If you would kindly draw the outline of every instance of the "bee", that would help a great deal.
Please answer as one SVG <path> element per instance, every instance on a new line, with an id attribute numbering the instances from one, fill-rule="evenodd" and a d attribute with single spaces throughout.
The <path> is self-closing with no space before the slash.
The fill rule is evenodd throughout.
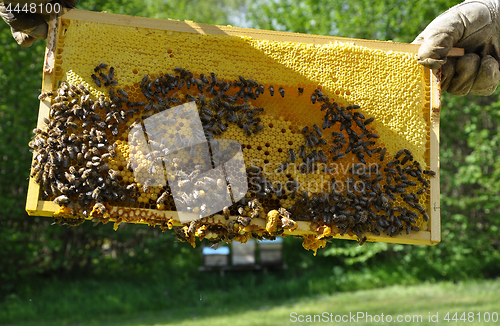
<path id="1" fill-rule="evenodd" d="M 358 238 L 359 242 L 359 244 L 358 242 L 359 246 L 361 246 L 365 244 L 367 240 L 367 237 L 365 236 L 361 237 L 363 238 Z"/>
<path id="2" fill-rule="evenodd" d="M 149 79 L 149 75 L 145 75 L 141 80 L 140 84 L 139 84 L 141 88 L 147 87 L 146 86 L 148 83 Z"/>
<path id="3" fill-rule="evenodd" d="M 108 65 L 102 62 L 100 63 L 94 68 L 94 72 L 97 73 L 98 73 L 102 70 L 106 69 L 108 66 Z"/>
<path id="4" fill-rule="evenodd" d="M 302 133 L 306 134 L 307 133 L 309 132 L 309 128 L 310 127 L 306 126 L 302 129 Z"/>
<path id="5" fill-rule="evenodd" d="M 109 171 L 108 169 L 109 178 L 112 180 L 116 180 L 120 174 L 120 172 L 119 171 L 110 169 Z"/>
<path id="6" fill-rule="evenodd" d="M 312 141 L 313 146 L 318 144 L 319 142 L 318 138 L 317 138 L 316 134 L 311 132 L 309 135 L 310 137 L 311 143 Z"/>
<path id="7" fill-rule="evenodd" d="M 101 84 L 101 83 L 100 79 L 94 74 L 91 75 L 91 76 L 95 84 L 99 87 L 103 86 Z"/>
<path id="8" fill-rule="evenodd" d="M 80 84 L 79 86 L 78 84 L 78 89 L 84 93 L 84 94 L 89 95 L 90 95 L 90 93 L 86 87 L 84 85 Z"/>
<path id="9" fill-rule="evenodd" d="M 275 92 L 274 88 L 271 84 L 271 87 L 270 85 L 268 89 L 269 91 L 271 96 L 274 96 L 274 92 Z"/>
<path id="10" fill-rule="evenodd" d="M 204 74 L 200 74 L 200 78 L 202 82 L 206 84 L 210 84 L 209 80 L 208 79 Z"/>
<path id="11" fill-rule="evenodd" d="M 313 127 L 318 136 L 318 137 L 322 137 L 322 133 L 321 129 L 316 125 L 318 124 L 314 124 Z"/>
<path id="12" fill-rule="evenodd" d="M 64 172 L 65 177 L 66 179 L 70 184 L 77 185 L 77 180 L 74 174 L 66 172 Z"/>
<path id="13" fill-rule="evenodd" d="M 109 80 L 113 80 L 114 78 L 114 67 L 110 67 L 109 70 L 108 76 Z"/>
<path id="14" fill-rule="evenodd" d="M 100 187 L 97 187 L 93 190 L 91 195 L 94 200 L 96 200 L 100 197 L 102 190 Z"/>
<path id="15" fill-rule="evenodd" d="M 282 162 L 281 164 L 276 171 L 276 173 L 280 173 L 285 170 L 286 170 L 288 166 L 288 162 Z"/>
<path id="16" fill-rule="evenodd" d="M 244 227 L 249 225 L 251 221 L 251 218 L 250 217 L 242 216 L 238 216 L 237 219 L 237 223 L 241 224 L 243 227 L 244 225 Z"/>
<path id="17" fill-rule="evenodd" d="M 227 206 L 223 208 L 223 213 L 225 220 L 229 220 L 230 216 L 230 211 L 229 206 L 228 208 Z"/>
<path id="18" fill-rule="evenodd" d="M 354 120 L 354 121 L 358 127 L 364 130 L 366 130 L 366 128 L 362 121 L 356 118 L 351 119 Z M 348 115 L 347 117 L 349 117 Z"/>
<path id="19" fill-rule="evenodd" d="M 334 161 L 335 161 L 344 157 L 345 157 L 345 154 L 341 152 L 342 153 L 339 153 L 333 156 L 332 159 Z"/>
<path id="20" fill-rule="evenodd" d="M 323 163 L 327 163 L 327 159 L 323 151 L 321 150 L 319 150 L 318 153 L 319 157 Z"/>
<path id="21" fill-rule="evenodd" d="M 299 95 L 302 94 L 303 94 L 304 90 L 302 87 L 298 87 L 298 91 Z"/>
<path id="22" fill-rule="evenodd" d="M 401 165 L 405 165 L 408 161 L 410 158 L 410 156 L 406 155 L 401 161 Z"/>
<path id="23" fill-rule="evenodd" d="M 363 123 L 365 126 L 369 124 L 374 121 L 375 118 L 373 117 L 370 118 L 364 121 L 364 123 Z"/>
<path id="24" fill-rule="evenodd" d="M 423 189 L 418 190 L 416 194 L 419 195 L 423 194 L 428 190 L 425 188 L 421 188 Z"/>
<path id="25" fill-rule="evenodd" d="M 69 130 L 69 128 L 74 129 L 78 129 L 78 125 L 77 124 L 73 122 L 67 121 L 65 124 L 65 125 Z"/>
<path id="26" fill-rule="evenodd" d="M 429 216 L 428 215 L 425 211 L 421 211 L 424 221 L 427 222 L 429 220 Z"/>
<path id="27" fill-rule="evenodd" d="M 102 203 L 98 202 L 94 205 L 94 206 L 92 210 L 94 210 L 98 212 L 99 214 L 103 214 L 106 213 L 106 208 Z"/>
<path id="28" fill-rule="evenodd" d="M 397 159 L 402 155 L 403 155 L 404 151 L 404 149 L 402 149 L 398 151 L 394 158 Z"/>
<path id="29" fill-rule="evenodd" d="M 421 173 L 426 174 L 431 176 L 435 176 L 436 174 L 436 172 L 431 170 L 423 170 L 423 172 Z"/>
<path id="30" fill-rule="evenodd" d="M 343 146 L 344 145 L 340 144 L 335 146 L 328 152 L 332 153 L 337 152 L 341 150 L 342 150 Z"/>
<path id="31" fill-rule="evenodd" d="M 397 160 L 390 161 L 392 162 L 387 163 L 387 167 L 393 167 L 398 165 L 399 163 L 400 165 L 400 161 L 396 159 Z"/>
<path id="32" fill-rule="evenodd" d="M 282 98 L 285 96 L 285 91 L 283 87 L 279 87 L 279 92 Z"/>
<path id="33" fill-rule="evenodd" d="M 129 97 L 127 92 L 124 90 L 119 88 L 116 92 L 126 98 L 128 98 Z"/>
<path id="34" fill-rule="evenodd" d="M 240 82 L 244 85 L 242 86 L 246 86 L 247 84 L 247 82 L 244 77 L 240 76 L 239 77 Z"/>
<path id="35" fill-rule="evenodd" d="M 108 86 L 110 85 L 110 81 L 108 77 L 109 76 L 103 73 L 99 73 L 99 75 L 104 82 L 104 86 Z"/>
<path id="36" fill-rule="evenodd" d="M 309 135 L 305 135 L 305 140 L 306 146 L 311 148 L 312 146 L 313 148 L 314 144 L 311 140 L 311 136 Z"/>
<path id="37" fill-rule="evenodd" d="M 81 95 L 82 94 L 81 90 L 76 87 L 75 85 L 71 84 L 70 86 L 70 90 L 68 90 L 68 94 L 70 97 L 74 97 L 76 96 L 75 93 L 78 95 Z"/>
<path id="38" fill-rule="evenodd" d="M 251 217 L 251 219 L 258 218 L 260 215 L 260 208 L 258 208 L 254 209 L 251 213 L 250 219 Z"/>
<path id="39" fill-rule="evenodd" d="M 191 221 L 188 228 L 186 232 L 187 232 L 188 236 L 190 234 L 194 234 L 195 230 L 196 231 L 198 223 L 198 221 L 194 220 L 192 221 Z"/>
<path id="40" fill-rule="evenodd" d="M 175 175 L 180 178 L 184 180 L 189 180 L 189 175 L 184 172 L 179 170 L 175 172 Z"/>
<path id="41" fill-rule="evenodd" d="M 296 158 L 296 156 L 293 149 L 289 149 L 289 160 L 293 163 L 295 162 Z"/>
<path id="42" fill-rule="evenodd" d="M 207 206 L 206 204 L 202 204 L 200 207 L 200 212 L 205 216 L 207 215 L 208 211 Z M 200 213 L 200 217 L 202 216 Z"/>
<path id="43" fill-rule="evenodd" d="M 83 166 L 85 164 L 84 161 L 85 161 L 84 159 L 84 155 L 80 152 L 81 153 L 77 153 L 76 159 L 79 166 Z"/>
<path id="44" fill-rule="evenodd" d="M 386 152 L 386 148 L 383 148 L 382 150 L 379 158 L 381 162 L 384 161 L 385 156 Z"/>
<path id="45" fill-rule="evenodd" d="M 247 136 L 251 136 L 252 132 L 250 130 L 250 126 L 248 124 L 244 124 L 243 126 L 243 130 L 244 130 Z"/>
<path id="46" fill-rule="evenodd" d="M 251 209 L 257 209 L 255 208 L 259 207 L 259 203 L 258 199 L 254 199 L 248 202 L 248 207 Z"/>
<path id="47" fill-rule="evenodd" d="M 148 193 L 152 184 L 153 184 L 153 179 L 148 179 L 144 182 L 143 187 L 143 191 L 144 193 Z"/>
<path id="48" fill-rule="evenodd" d="M 108 151 L 111 156 L 112 157 L 116 157 L 116 153 L 115 146 L 117 145 L 113 144 L 108 146 Z"/>
<path id="49" fill-rule="evenodd" d="M 67 107 L 67 105 L 65 103 L 61 102 L 57 103 L 52 104 L 51 108 L 57 110 L 62 109 L 66 109 Z"/>
<path id="50" fill-rule="evenodd" d="M 61 195 L 57 197 L 52 201 L 56 204 L 60 206 L 66 206 L 70 203 L 70 199 L 65 195 Z"/>
<path id="51" fill-rule="evenodd" d="M 136 183 L 132 183 L 132 184 L 126 186 L 126 190 L 130 191 L 132 194 L 132 196 L 136 193 L 138 189 L 137 190 L 137 185 Z"/>
<path id="52" fill-rule="evenodd" d="M 178 183 L 178 187 L 181 188 L 187 187 L 187 186 L 191 184 L 191 181 L 189 180 L 179 180 Z"/>
<path id="53" fill-rule="evenodd" d="M 55 94 L 51 91 L 47 91 L 49 92 L 42 92 L 38 97 L 39 100 L 45 100 L 47 97 L 52 96 Z"/>
<path id="54" fill-rule="evenodd" d="M 364 120 L 365 118 L 363 114 L 359 112 L 354 112 L 354 116 L 355 116 L 359 118 Z M 350 108 L 352 108 L 351 106 Z"/>
<path id="55" fill-rule="evenodd" d="M 320 89 L 315 89 L 314 91 L 317 95 L 319 97 L 323 97 L 324 96 Z"/>
<path id="56" fill-rule="evenodd" d="M 159 196 L 156 203 L 158 204 L 156 205 L 160 205 L 163 204 L 168 197 L 168 193 L 169 192 L 165 191 L 160 195 L 162 196 Z"/>
<path id="57" fill-rule="evenodd" d="M 231 89 L 232 83 L 233 82 L 228 82 L 224 84 L 223 91 L 225 92 L 229 91 L 230 87 Z"/>
<path id="58" fill-rule="evenodd" d="M 253 130 L 252 132 L 255 134 L 257 134 L 265 128 L 265 126 L 263 125 L 257 125 Z"/>
<path id="59" fill-rule="evenodd" d="M 223 179 L 219 178 L 218 180 L 217 178 L 216 184 L 218 189 L 223 189 L 225 185 L 226 187 L 227 185 L 226 181 L 225 183 Z"/>
<path id="60" fill-rule="evenodd" d="M 315 104 L 317 99 L 317 98 L 316 94 L 313 93 L 310 98 L 312 103 Z"/>

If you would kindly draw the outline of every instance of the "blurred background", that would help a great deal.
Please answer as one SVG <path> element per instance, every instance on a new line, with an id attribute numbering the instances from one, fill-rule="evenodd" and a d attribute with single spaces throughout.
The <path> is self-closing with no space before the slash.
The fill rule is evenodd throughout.
<path id="1" fill-rule="evenodd" d="M 371 298 L 385 302 L 410 288 L 416 301 L 423 292 L 430 297 L 448 297 L 445 293 L 466 291 L 462 287 L 473 286 L 478 294 L 474 302 L 478 303 L 488 290 L 500 288 L 500 282 L 494 280 L 500 273 L 500 229 L 500 163 L 499 148 L 500 104 L 499 91 L 488 97 L 469 96 L 457 97 L 446 94 L 442 97 L 441 130 L 441 208 L 442 242 L 433 247 L 368 243 L 360 248 L 355 241 L 333 240 L 315 256 L 301 247 L 302 239 L 284 238 L 283 257 L 288 269 L 266 273 L 256 272 L 229 273 L 222 277 L 218 274 L 197 271 L 202 262 L 200 245 L 194 250 L 189 244 L 178 242 L 172 232 L 162 233 L 159 228 L 122 224 L 115 233 L 112 223 L 95 227 L 89 221 L 74 229 L 52 224 L 51 218 L 29 217 L 24 210 L 32 155 L 27 146 L 37 119 L 45 42 L 37 41 L 31 48 L 21 48 L 14 41 L 6 24 L 1 23 L 0 31 L 0 324 L 45 325 L 127 325 L 202 324 L 235 325 L 221 317 L 248 316 L 235 324 L 254 325 L 280 325 L 289 323 L 289 313 L 298 304 L 311 313 L 355 308 L 349 305 Z M 252 0 L 145 0 L 83 0 L 78 5 L 79 9 L 164 19 L 168 18 L 213 24 L 410 43 L 437 15 L 461 1 L 439 0 Z M 500 313 L 498 303 L 474 308 L 495 309 Z M 329 303 L 328 307 L 319 308 L 313 302 Z"/>

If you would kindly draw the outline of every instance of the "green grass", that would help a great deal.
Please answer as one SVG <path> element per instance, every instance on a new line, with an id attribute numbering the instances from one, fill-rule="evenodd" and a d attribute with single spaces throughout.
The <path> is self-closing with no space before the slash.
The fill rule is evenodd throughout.
<path id="1" fill-rule="evenodd" d="M 487 281 L 472 281 L 465 283 L 436 283 L 432 284 L 400 285 L 356 291 L 346 291 L 349 279 L 353 288 L 372 287 L 369 283 L 385 277 L 373 272 L 346 273 L 340 276 L 330 272 L 330 276 L 311 278 L 309 274 L 291 278 L 289 272 L 268 273 L 234 273 L 221 277 L 216 274 L 202 274 L 197 281 L 176 277 L 177 283 L 170 282 L 167 277 L 153 280 L 72 280 L 68 279 L 43 281 L 37 286 L 28 286 L 19 295 L 11 295 L 0 303 L 0 325 L 42 326 L 55 325 L 105 325 L 154 326 L 173 325 L 218 325 L 276 325 L 299 324 L 304 325 L 320 323 L 292 323 L 290 314 L 295 311 L 297 315 L 320 315 L 324 312 L 335 315 L 347 315 L 362 312 L 375 316 L 386 315 L 422 315 L 422 322 L 417 325 L 449 324 L 442 320 L 447 312 L 453 313 L 473 312 L 477 322 L 477 313 L 494 312 L 500 313 L 500 279 Z M 488 323 L 451 321 L 449 325 L 487 325 Z M 362 318 L 356 323 L 342 323 L 338 324 L 372 325 L 385 323 L 367 322 Z M 429 322 L 429 314 L 439 314 L 440 323 Z M 401 322 L 393 324 L 412 325 L 418 324 Z M 341 283 L 336 284 L 333 279 L 340 279 Z"/>

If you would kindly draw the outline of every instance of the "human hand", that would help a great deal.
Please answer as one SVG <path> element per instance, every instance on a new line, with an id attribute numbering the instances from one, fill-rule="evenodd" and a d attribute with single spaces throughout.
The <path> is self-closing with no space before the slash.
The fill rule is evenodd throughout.
<path id="1" fill-rule="evenodd" d="M 50 18 L 50 12 L 42 9 L 51 9 L 56 12 L 57 8 L 62 9 L 62 7 L 69 8 L 74 8 L 79 0 L 61 0 L 57 1 L 43 0 L 20 1 L 10 0 L 6 0 L 0 3 L 0 15 L 5 22 L 11 27 L 11 31 L 14 38 L 19 45 L 27 47 L 32 45 L 38 39 L 46 39 L 48 30 L 48 22 Z M 54 6 L 55 3 L 59 3 L 62 6 L 58 7 Z M 48 7 L 45 5 L 50 2 L 53 6 Z M 14 9 L 19 5 L 16 10 Z"/>
<path id="2" fill-rule="evenodd" d="M 499 62 L 500 54 L 500 10 L 498 1 L 490 0 L 469 0 L 455 6 L 434 19 L 412 43 L 422 44 L 418 52 L 418 62 L 431 69 L 437 69 L 441 67 L 442 79 L 441 88 L 443 92 L 447 91 L 452 94 L 462 96 L 470 93 L 476 95 L 490 95 L 495 91 L 500 80 Z M 466 54 L 459 58 L 446 58 L 452 47 L 464 48 Z"/>

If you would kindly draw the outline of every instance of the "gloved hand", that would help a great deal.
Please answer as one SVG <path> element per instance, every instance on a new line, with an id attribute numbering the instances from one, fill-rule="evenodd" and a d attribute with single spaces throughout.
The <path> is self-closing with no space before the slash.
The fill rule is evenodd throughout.
<path id="1" fill-rule="evenodd" d="M 0 15 L 5 22 L 11 27 L 11 31 L 14 38 L 19 45 L 27 47 L 32 45 L 37 39 L 46 39 L 48 30 L 48 26 L 47 23 L 50 18 L 50 13 L 44 12 L 40 12 L 40 4 L 43 4 L 42 9 L 47 8 L 45 4 L 49 2 L 53 4 L 57 2 L 61 4 L 61 7 L 74 8 L 79 0 L 62 0 L 58 1 L 42 0 L 21 1 L 11 0 L 6 0 L 0 3 Z M 36 13 L 30 12 L 30 4 L 36 4 Z M 23 8 L 26 3 L 28 10 L 19 10 Z M 18 12 L 14 10 L 19 3 Z M 53 9 L 57 7 L 52 6 L 48 7 Z"/>
<path id="2" fill-rule="evenodd" d="M 425 66 L 433 69 L 442 68 L 442 82 L 441 89 L 455 95 L 465 95 L 469 93 L 476 95 L 490 95 L 495 91 L 500 80 L 499 62 L 500 54 L 500 13 L 499 2 L 494 0 L 468 0 L 451 8 L 433 20 L 412 43 L 422 44 L 418 52 L 418 62 Z M 452 47 L 465 48 L 465 55 L 459 58 L 447 58 L 448 53 Z"/>

